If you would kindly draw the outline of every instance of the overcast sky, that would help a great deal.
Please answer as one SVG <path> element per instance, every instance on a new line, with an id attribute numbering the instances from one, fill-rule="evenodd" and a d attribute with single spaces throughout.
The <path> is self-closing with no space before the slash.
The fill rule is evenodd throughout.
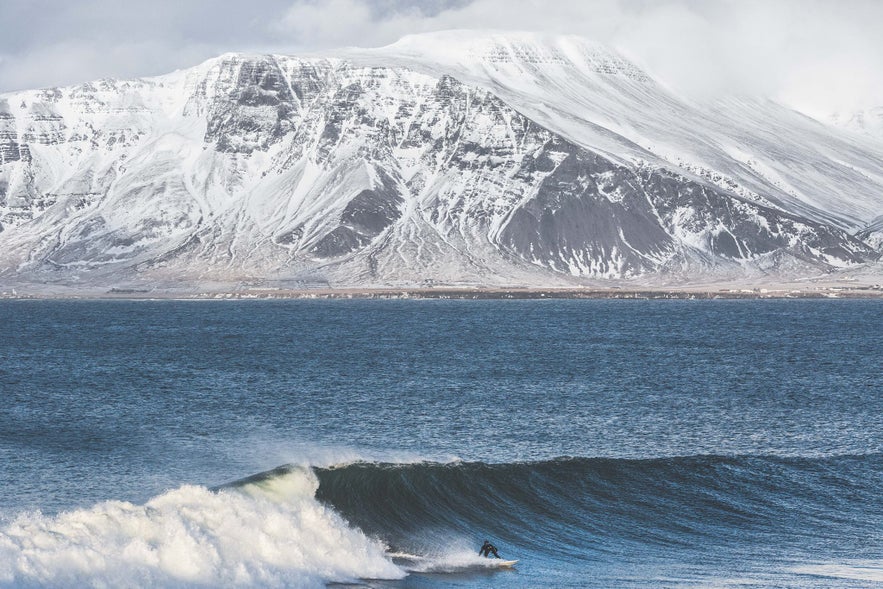
<path id="1" fill-rule="evenodd" d="M 0 0 L 0 91 L 70 84 L 102 77 L 133 77 L 159 74 L 190 66 L 227 51 L 294 53 L 341 46 L 371 47 L 389 44 L 405 34 L 455 28 L 530 30 L 579 34 L 614 47 L 681 92 L 699 98 L 735 93 L 764 94 L 813 114 L 883 105 L 883 0 Z"/>

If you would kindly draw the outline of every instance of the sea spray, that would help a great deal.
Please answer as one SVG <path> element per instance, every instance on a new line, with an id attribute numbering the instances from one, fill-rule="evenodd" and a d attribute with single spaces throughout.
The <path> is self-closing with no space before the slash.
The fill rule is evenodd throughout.
<path id="1" fill-rule="evenodd" d="M 350 581 L 362 578 L 401 578 L 406 574 L 385 556 L 384 547 L 348 525 L 337 513 L 315 500 L 318 480 L 310 470 L 296 467 L 273 479 L 215 491 L 199 486 L 184 486 L 155 497 L 142 506 L 113 500 L 48 518 L 38 512 L 24 513 L 0 530 L 0 584 L 115 587 L 154 585 L 173 586 L 239 586 L 243 585 L 321 587 L 330 581 Z"/>

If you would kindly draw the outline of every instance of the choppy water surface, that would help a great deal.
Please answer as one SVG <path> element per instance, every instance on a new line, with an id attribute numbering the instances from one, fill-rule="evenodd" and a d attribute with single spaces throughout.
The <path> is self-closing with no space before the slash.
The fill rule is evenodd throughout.
<path id="1" fill-rule="evenodd" d="M 883 301 L 308 301 L 240 302 L 0 301 L 0 585 L 320 586 L 333 581 L 385 587 L 872 587 L 883 580 Z M 521 560 L 512 571 L 491 568 L 474 554 L 485 537 L 493 540 L 504 557 Z"/>

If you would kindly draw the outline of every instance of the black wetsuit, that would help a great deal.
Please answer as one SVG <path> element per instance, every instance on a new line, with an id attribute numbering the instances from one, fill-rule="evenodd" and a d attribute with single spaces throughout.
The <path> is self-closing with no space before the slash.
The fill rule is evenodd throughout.
<path id="1" fill-rule="evenodd" d="M 501 558 L 498 553 L 496 547 L 489 543 L 490 542 L 485 541 L 480 550 L 479 553 L 480 556 L 489 557 L 492 552 L 495 558 Z"/>

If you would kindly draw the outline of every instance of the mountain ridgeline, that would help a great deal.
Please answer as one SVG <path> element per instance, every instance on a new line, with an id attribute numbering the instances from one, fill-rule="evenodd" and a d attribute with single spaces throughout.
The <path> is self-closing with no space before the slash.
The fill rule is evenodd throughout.
<path id="1" fill-rule="evenodd" d="M 628 280 L 639 283 L 813 275 L 845 268 L 879 268 L 883 203 L 883 142 L 824 125 L 769 101 L 733 99 L 705 107 L 682 101 L 621 56 L 579 38 L 521 34 L 445 33 L 413 37 L 379 50 L 350 50 L 319 57 L 226 54 L 193 68 L 160 77 L 127 81 L 104 80 L 77 86 L 0 95 L 0 283 L 98 287 L 148 283 L 158 288 L 188 285 L 378 286 L 439 284 L 494 285 L 566 285 Z"/>

